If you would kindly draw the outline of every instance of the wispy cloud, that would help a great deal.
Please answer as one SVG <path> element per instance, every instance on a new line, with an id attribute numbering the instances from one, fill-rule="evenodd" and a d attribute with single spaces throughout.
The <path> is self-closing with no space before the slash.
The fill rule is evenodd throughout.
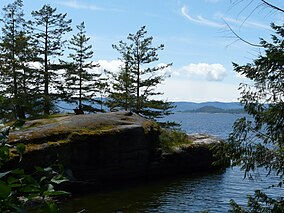
<path id="1" fill-rule="evenodd" d="M 220 20 L 220 22 L 210 20 L 205 18 L 200 15 L 195 17 L 190 15 L 186 6 L 181 7 L 181 11 L 182 15 L 188 19 L 190 21 L 195 23 L 209 26 L 219 28 L 225 28 L 226 26 L 227 25 L 221 22 L 225 22 L 228 24 L 240 27 L 243 27 L 255 29 L 271 29 L 269 24 L 265 24 L 255 21 L 250 21 L 245 19 L 247 18 L 241 19 L 236 19 L 220 14 L 215 15 L 215 19 L 216 18 Z M 214 0 L 208 0 L 206 1 L 215 2 L 215 0 Z"/>
<path id="2" fill-rule="evenodd" d="M 88 4 L 81 1 L 75 0 L 68 0 L 64 1 L 59 1 L 58 4 L 60 4 L 60 5 L 75 9 L 81 9 L 97 11 L 108 11 L 123 12 L 122 10 L 114 8 L 106 8 L 100 7 L 94 4 Z"/>
<path id="3" fill-rule="evenodd" d="M 271 29 L 271 28 L 269 24 L 264 24 L 259 22 L 246 20 L 246 18 L 242 19 L 244 20 L 238 19 L 236 19 L 229 17 L 221 15 L 218 15 L 220 19 L 224 20 L 225 22 L 229 24 L 233 24 L 238 26 L 240 27 L 244 27 L 256 29 Z"/>
<path id="4" fill-rule="evenodd" d="M 209 26 L 219 28 L 225 27 L 225 25 L 218 22 L 212 21 L 208 19 L 203 18 L 201 15 L 199 16 L 194 17 L 189 15 L 188 8 L 185 6 L 184 6 L 181 8 L 181 12 L 184 17 L 185 17 L 190 21 L 195 23 Z"/>
<path id="5" fill-rule="evenodd" d="M 86 4 L 82 2 L 78 2 L 77 0 L 68 0 L 70 1 L 66 1 L 58 2 L 59 4 L 65 6 L 76 9 L 81 9 L 96 10 L 102 10 L 104 9 L 93 4 Z"/>

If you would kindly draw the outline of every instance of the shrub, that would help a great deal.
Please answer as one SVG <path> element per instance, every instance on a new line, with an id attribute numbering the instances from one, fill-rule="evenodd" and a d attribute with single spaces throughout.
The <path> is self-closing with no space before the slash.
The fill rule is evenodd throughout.
<path id="1" fill-rule="evenodd" d="M 179 150 L 186 146 L 190 145 L 193 142 L 188 139 L 188 135 L 184 132 L 179 130 L 173 129 L 161 129 L 161 133 L 159 138 L 160 142 L 160 145 L 163 152 L 168 153 Z"/>
<path id="2" fill-rule="evenodd" d="M 16 146 L 12 146 L 7 143 L 9 134 L 10 127 L 6 127 L 0 130 L 0 212 L 24 212 L 25 209 L 30 208 L 30 205 L 34 206 L 36 205 L 39 212 L 48 212 L 52 213 L 57 212 L 58 209 L 55 202 L 50 198 L 59 196 L 68 195 L 69 193 L 62 191 L 58 191 L 54 189 L 54 186 L 67 180 L 63 175 L 64 171 L 62 165 L 53 165 L 46 168 L 36 167 L 34 172 L 28 174 L 22 169 L 18 168 L 16 169 L 6 170 L 2 169 L 10 158 L 10 153 L 15 152 L 20 156 L 20 161 L 25 150 L 25 144 L 17 144 Z"/>

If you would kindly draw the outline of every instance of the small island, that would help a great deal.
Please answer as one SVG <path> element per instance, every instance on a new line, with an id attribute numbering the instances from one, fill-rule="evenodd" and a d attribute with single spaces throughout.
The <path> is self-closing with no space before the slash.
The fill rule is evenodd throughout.
<path id="1" fill-rule="evenodd" d="M 182 112 L 187 113 L 221 113 L 238 114 L 244 114 L 245 112 L 246 111 L 242 108 L 230 109 L 224 109 L 212 106 L 203 106 L 205 107 L 201 107 L 197 109 L 189 110 L 182 111 Z"/>

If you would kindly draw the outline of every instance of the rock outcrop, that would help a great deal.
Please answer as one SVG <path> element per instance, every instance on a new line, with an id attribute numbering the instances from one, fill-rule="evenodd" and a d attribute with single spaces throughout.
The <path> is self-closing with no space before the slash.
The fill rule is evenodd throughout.
<path id="1" fill-rule="evenodd" d="M 40 166 L 44 167 L 56 162 L 63 164 L 64 168 L 68 170 L 72 180 L 71 182 L 73 191 L 86 191 L 106 184 L 152 177 L 158 177 L 166 175 L 170 175 L 178 173 L 212 169 L 212 165 L 213 160 L 212 153 L 204 142 L 209 140 L 210 144 L 218 142 L 218 140 L 204 135 L 195 135 L 189 136 L 193 143 L 190 147 L 168 154 L 163 154 L 157 151 L 159 143 L 159 132 L 156 124 L 135 114 L 124 112 L 118 112 L 114 113 L 95 114 L 85 115 L 75 115 L 55 118 L 30 121 L 26 122 L 22 130 L 15 131 L 10 134 L 9 139 L 10 144 L 22 143 L 26 144 L 27 149 L 20 164 L 16 155 L 8 164 L 9 167 L 21 167 L 28 170 L 36 166 Z"/>
<path id="2" fill-rule="evenodd" d="M 151 172 L 148 173 L 154 176 L 166 176 L 180 174 L 198 172 L 206 172 L 219 169 L 223 166 L 215 166 L 211 164 L 216 160 L 214 157 L 211 149 L 214 145 L 219 144 L 222 140 L 218 138 L 204 134 L 189 134 L 188 139 L 193 142 L 187 146 L 183 145 L 178 149 L 170 153 L 163 153 L 160 158 L 153 162 L 150 167 Z"/>

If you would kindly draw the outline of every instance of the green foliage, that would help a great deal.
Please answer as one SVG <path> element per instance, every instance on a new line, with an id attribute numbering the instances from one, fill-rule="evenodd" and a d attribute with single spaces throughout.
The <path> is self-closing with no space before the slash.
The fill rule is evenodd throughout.
<path id="1" fill-rule="evenodd" d="M 25 64 L 29 57 L 29 49 L 28 47 L 29 43 L 29 39 L 26 35 L 27 33 L 26 22 L 24 18 L 23 8 L 23 4 L 22 0 L 15 0 L 13 3 L 9 4 L 3 8 L 4 16 L 0 21 L 3 23 L 2 34 L 0 38 L 1 74 L 1 92 L 5 102 L 1 102 L 1 106 L 10 109 L 6 113 L 12 113 L 13 118 L 25 118 L 25 108 L 28 102 L 27 95 L 29 89 L 28 85 L 29 77 L 29 70 Z M 19 72 L 19 69 L 23 69 L 25 72 Z"/>
<path id="2" fill-rule="evenodd" d="M 163 152 L 168 153 L 181 149 L 191 144 L 193 142 L 188 139 L 188 135 L 184 132 L 179 130 L 173 129 L 161 129 L 161 133 L 159 138 L 160 144 L 160 146 Z"/>
<path id="3" fill-rule="evenodd" d="M 44 114 L 50 114 L 53 106 L 53 100 L 58 99 L 63 93 L 61 92 L 62 88 L 62 82 L 58 78 L 58 70 L 66 68 L 60 64 L 58 58 L 63 55 L 64 48 L 63 48 L 66 41 L 62 39 L 63 35 L 72 30 L 70 26 L 71 22 L 71 19 L 67 20 L 66 19 L 67 14 L 56 13 L 56 8 L 53 8 L 49 5 L 44 5 L 40 10 L 31 12 L 34 19 L 33 24 L 34 35 L 34 39 L 37 45 L 38 62 L 43 66 L 37 70 L 39 76 L 38 80 L 40 95 L 39 99 L 42 100 L 41 105 L 43 108 Z M 52 57 L 56 57 L 57 61 L 51 60 Z M 50 89 L 53 88 L 53 91 Z"/>
<path id="4" fill-rule="evenodd" d="M 284 206 L 284 201 L 283 197 L 278 199 L 275 199 L 270 197 L 264 193 L 259 190 L 256 190 L 254 196 L 248 195 L 248 204 L 247 208 L 239 206 L 234 200 L 230 200 L 231 210 L 228 212 L 235 213 L 233 212 L 241 213 L 245 213 L 249 212 L 256 213 L 262 212 L 273 213 L 279 213 L 283 212 Z"/>
<path id="5" fill-rule="evenodd" d="M 39 212 L 59 212 L 55 202 L 50 199 L 54 197 L 69 195 L 67 192 L 55 190 L 54 186 L 68 180 L 63 175 L 64 171 L 62 165 L 53 165 L 46 168 L 36 167 L 34 172 L 28 174 L 22 169 L 15 169 L 7 171 L 3 171 L 6 162 L 9 161 L 11 151 L 20 155 L 20 161 L 25 151 L 25 144 L 17 144 L 16 146 L 12 146 L 7 143 L 10 127 L 6 127 L 1 130 L 0 145 L 0 212 L 23 212 L 27 209 L 36 206 Z"/>
<path id="6" fill-rule="evenodd" d="M 96 87 L 99 82 L 99 78 L 101 74 L 92 73 L 88 70 L 100 66 L 89 60 L 93 57 L 94 52 L 91 50 L 93 45 L 88 45 L 90 38 L 86 36 L 85 25 L 83 21 L 80 25 L 77 25 L 78 33 L 71 38 L 70 43 L 69 49 L 73 52 L 69 54 L 69 58 L 71 58 L 72 62 L 68 63 L 68 67 L 66 70 L 65 78 L 67 90 L 67 101 L 74 102 L 78 102 L 78 110 L 88 110 L 89 106 L 94 111 L 90 105 L 83 107 L 83 100 L 92 103 L 93 98 L 98 91 L 97 87 Z"/>
<path id="7" fill-rule="evenodd" d="M 34 17 L 34 21 L 26 21 L 24 17 L 22 0 L 16 0 L 3 8 L 3 19 L 1 16 L 0 20 L 3 24 L 0 40 L 0 76 L 1 86 L 0 93 L 1 97 L 0 104 L 0 116 L 9 120 L 14 119 L 24 119 L 27 117 L 35 117 L 44 110 L 46 114 L 54 110 L 52 101 L 58 98 L 62 93 L 59 93 L 61 87 L 60 82 L 57 77 L 58 71 L 62 66 L 58 63 L 51 62 L 50 57 L 58 57 L 62 55 L 64 41 L 62 41 L 62 35 L 72 29 L 68 26 L 71 20 L 64 21 L 66 15 L 59 14 L 55 14 L 56 10 L 46 4 L 41 10 L 32 12 L 32 16 Z M 55 92 L 51 93 L 51 87 Z"/>
<path id="8" fill-rule="evenodd" d="M 152 46 L 153 37 L 146 37 L 147 32 L 144 26 L 134 34 L 129 34 L 127 42 L 120 41 L 118 45 L 113 45 L 113 48 L 117 50 L 121 55 L 120 59 L 123 63 L 118 74 L 112 74 L 113 78 L 113 87 L 110 93 L 109 107 L 113 110 L 118 109 L 133 111 L 151 119 L 160 118 L 171 113 L 170 110 L 174 107 L 172 103 L 160 100 L 154 100 L 152 97 L 163 94 L 155 91 L 157 86 L 168 76 L 165 74 L 158 74 L 173 64 L 167 64 L 159 66 L 151 65 L 159 60 L 157 52 L 165 47 L 162 44 L 156 47 Z"/>
<path id="9" fill-rule="evenodd" d="M 170 102 L 154 99 L 154 97 L 163 94 L 156 91 L 156 87 L 167 78 L 164 70 L 173 64 L 156 65 L 159 59 L 157 52 L 164 49 L 164 45 L 152 46 L 153 37 L 148 37 L 144 26 L 134 34 L 129 34 L 127 42 L 120 41 L 118 45 L 112 45 L 121 55 L 122 65 L 118 74 L 112 73 L 112 82 L 108 73 L 103 79 L 100 74 L 90 73 L 90 69 L 99 66 L 90 60 L 93 56 L 92 45 L 89 45 L 90 38 L 86 36 L 84 22 L 77 26 L 78 33 L 71 38 L 69 45 L 71 62 L 64 62 L 60 59 L 63 55 L 66 42 L 62 37 L 71 30 L 71 20 L 67 18 L 67 14 L 57 13 L 57 9 L 45 4 L 41 9 L 31 12 L 32 19 L 28 21 L 24 20 L 23 5 L 23 0 L 16 0 L 3 8 L 3 15 L 0 20 L 3 24 L 0 40 L 0 81 L 1 85 L 0 92 L 0 116 L 7 120 L 32 118 L 56 112 L 56 101 L 61 100 L 72 102 L 78 102 L 78 108 L 92 112 L 102 111 L 109 93 L 108 105 L 113 111 L 122 109 L 133 111 L 151 119 L 157 119 L 169 114 L 174 106 Z M 99 104 L 101 109 L 94 109 L 93 104 Z M 110 82 L 113 84 L 110 94 Z"/>
<path id="10" fill-rule="evenodd" d="M 279 178 L 279 182 L 278 187 L 282 187 L 284 174 L 284 87 L 284 75 L 283 71 L 284 63 L 284 25 L 278 26 L 272 24 L 272 28 L 276 32 L 272 37 L 271 43 L 261 39 L 260 44 L 264 47 L 263 55 L 260 55 L 253 63 L 241 66 L 234 64 L 235 70 L 241 74 L 252 80 L 253 84 L 240 84 L 241 95 L 240 102 L 244 105 L 245 111 L 251 116 L 242 118 L 236 121 L 232 132 L 229 137 L 228 142 L 223 149 L 223 153 L 220 154 L 221 157 L 230 159 L 233 166 L 240 166 L 244 171 L 246 176 L 252 177 L 257 168 L 261 167 L 266 169 L 267 175 L 276 174 Z M 249 209 L 244 210 L 232 201 L 232 212 L 284 212 L 283 196 L 276 199 L 272 199 L 260 191 L 256 191 L 254 196 L 250 196 L 248 204 Z"/>

